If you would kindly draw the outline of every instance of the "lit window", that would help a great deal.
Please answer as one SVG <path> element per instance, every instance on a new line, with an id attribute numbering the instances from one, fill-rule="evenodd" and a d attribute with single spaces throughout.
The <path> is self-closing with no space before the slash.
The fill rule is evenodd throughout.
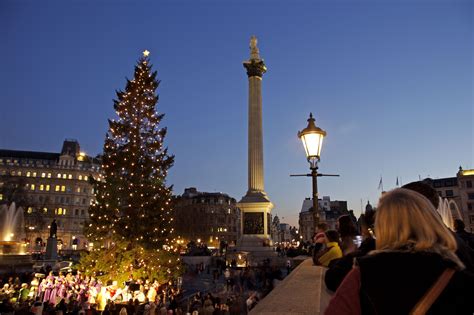
<path id="1" fill-rule="evenodd" d="M 31 176 L 31 172 L 28 171 L 26 174 L 26 177 L 30 177 Z"/>
<path id="2" fill-rule="evenodd" d="M 0 194 L 0 200 L 3 200 L 3 194 Z"/>
<path id="3" fill-rule="evenodd" d="M 30 188 L 33 192 L 35 189 L 35 184 L 31 184 Z"/>
<path id="4" fill-rule="evenodd" d="M 44 190 L 44 186 L 42 183 L 39 187 L 39 190 L 42 191 Z"/>
<path id="5" fill-rule="evenodd" d="M 64 179 L 68 178 L 67 177 L 67 174 L 63 174 L 62 177 Z"/>
<path id="6" fill-rule="evenodd" d="M 81 180 L 82 180 L 83 176 L 81 175 L 79 175 L 78 179 Z"/>
<path id="7" fill-rule="evenodd" d="M 66 190 L 66 186 L 62 185 L 64 186 L 61 186 L 61 192 L 65 192 Z"/>
<path id="8" fill-rule="evenodd" d="M 33 208 L 32 207 L 28 207 L 27 212 L 27 213 L 31 214 L 33 212 Z"/>
<path id="9" fill-rule="evenodd" d="M 46 173 L 42 172 L 44 173 L 41 173 L 41 177 L 44 178 L 46 177 Z"/>
<path id="10" fill-rule="evenodd" d="M 57 175 L 57 178 L 61 178 L 61 174 L 59 172 Z"/>
<path id="11" fill-rule="evenodd" d="M 88 176 L 84 176 L 84 180 L 87 181 L 88 180 Z"/>
<path id="12" fill-rule="evenodd" d="M 18 171 L 17 175 L 20 176 L 22 175 L 22 172 L 20 171 Z"/>
<path id="13" fill-rule="evenodd" d="M 11 176 L 15 176 L 16 174 L 16 172 L 14 171 L 12 171 L 10 172 Z"/>
<path id="14" fill-rule="evenodd" d="M 77 187 L 76 190 L 77 193 L 80 193 L 81 192 L 81 188 L 79 187 Z"/>
<path id="15" fill-rule="evenodd" d="M 32 175 L 32 177 L 36 177 L 37 173 L 35 172 L 33 172 Z"/>
<path id="16" fill-rule="evenodd" d="M 67 210 L 65 207 L 63 210 L 63 215 L 66 215 Z"/>
<path id="17" fill-rule="evenodd" d="M 51 175 L 53 174 L 49 173 L 47 174 L 47 178 L 51 178 Z"/>
<path id="18" fill-rule="evenodd" d="M 72 179 L 72 174 L 69 174 L 68 177 L 68 179 Z"/>
<path id="19" fill-rule="evenodd" d="M 57 185 L 56 184 L 55 189 L 56 192 L 60 191 L 60 187 L 61 186 Z"/>
<path id="20" fill-rule="evenodd" d="M 48 208 L 46 207 L 44 207 L 43 210 L 44 213 L 47 213 L 48 212 Z"/>
<path id="21" fill-rule="evenodd" d="M 62 208 L 57 208 L 55 212 L 55 214 L 60 215 L 62 214 Z"/>
<path id="22" fill-rule="evenodd" d="M 49 191 L 50 190 L 50 186 L 48 183 L 45 188 L 47 188 L 44 190 Z"/>

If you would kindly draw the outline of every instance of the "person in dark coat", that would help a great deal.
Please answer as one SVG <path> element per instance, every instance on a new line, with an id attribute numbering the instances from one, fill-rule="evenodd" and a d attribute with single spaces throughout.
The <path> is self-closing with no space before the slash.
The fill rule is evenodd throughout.
<path id="1" fill-rule="evenodd" d="M 454 222 L 454 228 L 457 236 L 464 241 L 466 245 L 470 247 L 470 249 L 474 249 L 474 236 L 473 234 L 466 231 L 465 230 L 465 226 L 464 222 L 460 219 L 455 219 Z"/>
<path id="2" fill-rule="evenodd" d="M 470 248 L 463 239 L 458 236 L 458 234 L 450 230 L 456 240 L 457 246 L 456 254 L 465 266 L 469 272 L 474 273 L 474 248 Z M 428 199 L 436 210 L 437 208 L 438 210 L 440 198 L 436 190 L 430 186 L 420 181 L 416 181 L 407 184 L 401 187 L 404 188 L 409 189 L 419 193 Z"/>
<path id="3" fill-rule="evenodd" d="M 326 286 L 329 290 L 336 291 L 339 286 L 347 274 L 352 270 L 355 258 L 364 256 L 375 249 L 376 245 L 373 233 L 375 213 L 372 211 L 362 215 L 361 214 L 360 223 L 363 240 L 357 251 L 348 254 L 339 259 L 336 259 L 330 262 L 329 267 L 325 274 L 325 282 Z"/>
<path id="4" fill-rule="evenodd" d="M 382 196 L 379 202 L 375 224 L 376 240 L 376 250 L 365 256 L 357 259 L 357 266 L 346 276 L 329 303 L 324 315 L 345 314 L 382 314 L 386 315 L 409 314 L 428 291 L 435 285 L 442 274 L 451 272 L 452 276 L 432 304 L 428 305 L 428 314 L 451 314 L 455 315 L 474 314 L 474 275 L 465 271 L 464 265 L 456 255 L 457 244 L 453 235 L 443 223 L 430 201 L 419 193 L 406 189 L 396 189 Z"/>

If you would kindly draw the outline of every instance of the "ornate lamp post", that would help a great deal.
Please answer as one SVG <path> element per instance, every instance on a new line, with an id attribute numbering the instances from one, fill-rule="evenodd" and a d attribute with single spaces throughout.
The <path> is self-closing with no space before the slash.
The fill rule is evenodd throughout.
<path id="1" fill-rule="evenodd" d="M 318 196 L 317 181 L 317 176 L 340 176 L 338 175 L 321 174 L 317 172 L 323 140 L 327 133 L 323 130 L 315 125 L 315 120 L 313 116 L 311 112 L 310 115 L 307 127 L 301 131 L 298 132 L 298 136 L 302 141 L 305 151 L 307 159 L 310 164 L 311 174 L 295 175 L 290 176 L 305 176 L 312 177 L 312 194 L 313 208 L 312 206 L 313 215 L 314 231 L 316 232 L 319 221 Z"/>

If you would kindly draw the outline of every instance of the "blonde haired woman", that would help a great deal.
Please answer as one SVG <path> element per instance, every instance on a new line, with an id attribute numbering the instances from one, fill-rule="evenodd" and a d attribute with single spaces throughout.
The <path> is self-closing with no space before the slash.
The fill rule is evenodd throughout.
<path id="1" fill-rule="evenodd" d="M 406 189 L 396 189 L 382 196 L 379 202 L 375 219 L 376 250 L 364 257 L 358 259 L 355 267 L 346 277 L 331 300 L 325 314 L 329 315 L 338 314 L 425 314 L 474 314 L 474 276 L 463 271 L 464 266 L 455 254 L 457 246 L 454 237 L 444 225 L 429 200 L 420 194 Z"/>

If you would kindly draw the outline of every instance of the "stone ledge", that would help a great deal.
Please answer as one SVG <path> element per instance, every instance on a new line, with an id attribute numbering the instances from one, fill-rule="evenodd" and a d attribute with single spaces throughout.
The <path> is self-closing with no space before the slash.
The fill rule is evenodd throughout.
<path id="1" fill-rule="evenodd" d="M 275 288 L 249 312 L 250 315 L 281 315 L 285 314 L 304 315 L 316 315 L 323 314 L 327 306 L 331 296 L 324 283 L 325 268 L 318 266 L 313 266 L 311 259 L 306 259 L 295 269 Z"/>

